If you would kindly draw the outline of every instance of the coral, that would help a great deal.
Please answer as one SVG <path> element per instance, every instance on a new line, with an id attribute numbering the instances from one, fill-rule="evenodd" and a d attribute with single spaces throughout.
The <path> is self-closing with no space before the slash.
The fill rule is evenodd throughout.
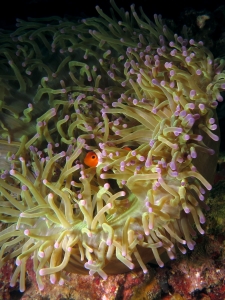
<path id="1" fill-rule="evenodd" d="M 205 26 L 205 22 L 209 19 L 211 18 L 207 15 L 202 14 L 204 15 L 199 15 L 197 18 L 197 26 L 201 29 Z"/>
<path id="2" fill-rule="evenodd" d="M 154 300 L 161 299 L 161 291 L 160 287 L 159 282 L 156 277 L 152 277 L 154 278 L 149 278 L 148 282 L 145 278 L 144 285 L 143 283 L 140 287 L 136 288 L 136 290 L 131 298 L 128 298 L 132 300 L 138 299 L 136 300 Z M 123 299 L 125 300 L 127 298 Z"/>
<path id="3" fill-rule="evenodd" d="M 215 178 L 217 182 L 214 186 L 214 187 L 210 193 L 206 203 L 207 203 L 210 209 L 207 213 L 207 229 L 206 227 L 207 232 L 211 234 L 222 235 L 224 234 L 224 220 L 225 214 L 224 201 L 225 197 L 224 195 L 225 183 L 224 178 L 225 180 L 224 173 L 224 157 L 222 161 L 222 163 L 220 159 L 218 162 L 219 169 Z"/>
<path id="4" fill-rule="evenodd" d="M 215 108 L 222 99 L 220 92 L 225 89 L 224 61 L 213 57 L 212 53 L 200 42 L 189 39 L 185 32 L 183 38 L 165 26 L 161 17 L 154 15 L 155 23 L 151 22 L 142 10 L 139 17 L 132 4 L 130 13 L 122 11 L 111 1 L 114 11 L 111 19 L 98 7 L 99 18 L 84 19 L 76 23 L 55 17 L 28 21 L 17 20 L 18 29 L 13 32 L 3 32 L 0 37 L 1 45 L 1 65 L 0 74 L 2 102 L 1 107 L 1 149 L 6 160 L 2 167 L 0 182 L 0 220 L 4 225 L 0 239 L 0 267 L 12 258 L 16 258 L 16 268 L 10 282 L 11 286 L 15 285 L 19 276 L 20 291 L 25 291 L 26 262 L 31 256 L 39 290 L 44 290 L 43 276 L 49 275 L 51 283 L 63 284 L 65 280 L 64 270 L 81 274 L 98 274 L 105 280 L 108 274 L 122 273 L 138 267 L 147 273 L 146 261 L 155 260 L 161 268 L 164 264 L 163 260 L 176 258 L 176 247 L 182 254 L 186 253 L 186 245 L 191 251 L 195 245 L 193 224 L 200 233 L 205 233 L 200 225 L 206 221 L 202 211 L 206 207 L 203 201 L 211 187 L 216 164 L 219 140 Z M 89 167 L 83 163 L 88 151 L 94 151 L 99 159 L 97 165 Z M 119 23 L 116 19 L 115 12 L 119 17 Z"/>
<path id="5" fill-rule="evenodd" d="M 203 299 L 209 297 L 215 293 L 217 294 L 218 299 L 222 299 L 223 295 L 223 287 L 224 283 L 223 280 L 225 272 L 224 265 L 224 236 L 218 236 L 206 235 L 196 241 L 197 245 L 193 251 L 171 263 L 165 268 L 163 270 L 167 277 L 171 294 L 178 293 L 185 299 Z"/>

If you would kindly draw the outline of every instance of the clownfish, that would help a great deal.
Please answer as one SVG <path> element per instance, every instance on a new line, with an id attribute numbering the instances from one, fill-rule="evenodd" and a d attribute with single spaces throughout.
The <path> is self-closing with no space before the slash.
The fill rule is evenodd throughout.
<path id="1" fill-rule="evenodd" d="M 97 166 L 99 161 L 98 158 L 97 154 L 93 151 L 91 151 L 87 153 L 84 159 L 84 164 L 89 167 L 95 167 Z M 121 149 L 123 149 L 129 151 L 133 150 L 132 149 L 126 146 Z"/>
<path id="2" fill-rule="evenodd" d="M 123 149 L 129 151 L 133 150 L 132 149 L 126 146 L 121 149 Z"/>
<path id="3" fill-rule="evenodd" d="M 98 158 L 97 154 L 93 151 L 91 151 L 87 153 L 84 159 L 84 164 L 87 166 L 92 167 L 96 167 L 98 163 Z"/>

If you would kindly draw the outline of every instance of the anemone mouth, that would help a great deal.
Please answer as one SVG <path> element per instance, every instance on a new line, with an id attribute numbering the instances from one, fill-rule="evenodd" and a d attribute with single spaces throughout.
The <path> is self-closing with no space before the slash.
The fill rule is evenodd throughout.
<path id="1" fill-rule="evenodd" d="M 7 128 L 2 124 L 2 149 L 11 151 L 5 169 L 0 175 L 0 219 L 9 226 L 0 233 L 0 267 L 10 258 L 16 258 L 16 268 L 10 284 L 14 284 L 20 275 L 20 290 L 25 290 L 26 260 L 32 255 L 38 287 L 43 289 L 42 276 L 49 275 L 52 283 L 63 281 L 63 269 L 77 273 L 99 274 L 105 280 L 108 274 L 125 272 L 138 267 L 147 272 L 146 262 L 154 260 L 159 266 L 163 266 L 162 256 L 165 251 L 169 259 L 174 259 L 177 251 L 185 253 L 187 247 L 192 250 L 195 244 L 193 237 L 196 233 L 192 226 L 203 235 L 204 231 L 201 226 L 205 221 L 203 213 L 205 196 L 211 188 L 217 158 L 219 137 L 215 112 L 217 101 L 221 101 L 220 91 L 225 88 L 225 77 L 221 70 L 224 63 L 214 59 L 211 53 L 199 42 L 175 35 L 164 25 L 160 16 L 156 16 L 154 25 L 142 11 L 140 18 L 132 5 L 130 18 L 112 2 L 112 6 L 123 21 L 117 22 L 107 16 L 97 7 L 101 18 L 87 19 L 76 25 L 68 21 L 58 22 L 58 18 L 52 18 L 50 25 L 43 27 L 44 19 L 29 23 L 20 20 L 20 26 L 12 35 L 5 34 L 4 39 L 10 42 L 11 47 L 5 49 L 1 76 L 5 75 L 3 86 L 15 100 L 25 94 L 33 102 L 17 113 L 12 106 L 2 103 L 5 120 L 13 119 L 21 124 L 21 134 L 13 134 L 13 124 Z M 95 167 L 83 164 L 88 151 L 94 151 L 99 160 Z M 32 119 L 33 112 L 37 119 Z"/>

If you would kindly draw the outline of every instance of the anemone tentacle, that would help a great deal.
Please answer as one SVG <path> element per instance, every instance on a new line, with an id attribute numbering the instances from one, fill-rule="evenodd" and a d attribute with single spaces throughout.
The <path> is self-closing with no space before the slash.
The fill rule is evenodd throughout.
<path id="1" fill-rule="evenodd" d="M 199 42 L 172 33 L 160 16 L 154 15 L 154 23 L 142 12 L 138 16 L 133 5 L 130 12 L 123 12 L 111 1 L 113 8 L 119 15 L 119 22 L 108 16 L 98 7 L 99 18 L 84 19 L 77 23 L 67 20 L 60 20 L 56 17 L 50 20 L 38 19 L 28 21 L 18 20 L 18 29 L 10 34 L 4 31 L 0 37 L 2 44 L 0 74 L 1 91 L 3 99 L 0 104 L 2 118 L 0 147 L 6 162 L 1 166 L 0 193 L 0 221 L 5 224 L 0 236 L 0 267 L 10 258 L 16 258 L 16 268 L 10 284 L 14 285 L 20 275 L 20 290 L 25 290 L 25 270 L 27 259 L 32 256 L 39 290 L 44 288 L 41 276 L 49 275 L 51 283 L 64 282 L 63 269 L 78 273 L 98 274 L 105 280 L 108 274 L 124 272 L 139 267 L 146 273 L 148 261 L 155 260 L 161 268 L 164 264 L 160 255 L 165 251 L 170 259 L 176 258 L 176 251 L 186 253 L 186 246 L 192 250 L 195 245 L 193 224 L 199 233 L 204 235 L 204 200 L 211 187 L 217 159 L 219 134 L 215 109 L 222 97 L 220 93 L 225 87 L 224 62 L 213 57 L 212 53 Z M 89 151 L 96 153 L 94 165 L 84 164 L 85 158 Z M 6 105 L 8 95 L 15 100 L 15 105 Z"/>

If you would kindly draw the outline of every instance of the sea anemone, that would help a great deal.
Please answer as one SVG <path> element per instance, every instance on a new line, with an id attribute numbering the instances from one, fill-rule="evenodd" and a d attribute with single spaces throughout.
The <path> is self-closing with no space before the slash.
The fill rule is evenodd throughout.
<path id="1" fill-rule="evenodd" d="M 64 284 L 64 270 L 82 274 L 98 274 L 105 280 L 108 274 L 122 273 L 138 267 L 147 272 L 146 262 L 155 260 L 162 268 L 164 252 L 171 259 L 175 259 L 176 251 L 186 252 L 186 247 L 192 250 L 195 244 L 195 228 L 203 235 L 201 224 L 205 222 L 203 213 L 206 191 L 210 190 L 216 163 L 219 140 L 215 110 L 218 102 L 223 100 L 219 92 L 225 88 L 224 60 L 214 59 L 211 52 L 200 42 L 189 39 L 184 30 L 183 37 L 171 32 L 160 16 L 154 15 L 155 23 L 151 22 L 143 11 L 138 16 L 132 4 L 130 13 L 120 9 L 111 1 L 114 11 L 111 19 L 97 6 L 100 17 L 84 19 L 79 22 L 57 18 L 18 20 L 16 32 L 1 32 L 0 74 L 1 86 L 1 155 L 6 158 L 1 164 L 0 193 L 0 219 L 3 227 L 0 238 L 0 267 L 12 258 L 16 258 L 16 267 L 10 283 L 14 287 L 19 276 L 21 292 L 25 290 L 26 262 L 31 256 L 39 289 L 43 290 L 42 276 L 49 275 L 52 283 Z M 95 164 L 90 164 L 87 156 L 90 151 L 94 154 Z M 119 23 L 116 19 L 115 12 L 119 17 Z"/>

